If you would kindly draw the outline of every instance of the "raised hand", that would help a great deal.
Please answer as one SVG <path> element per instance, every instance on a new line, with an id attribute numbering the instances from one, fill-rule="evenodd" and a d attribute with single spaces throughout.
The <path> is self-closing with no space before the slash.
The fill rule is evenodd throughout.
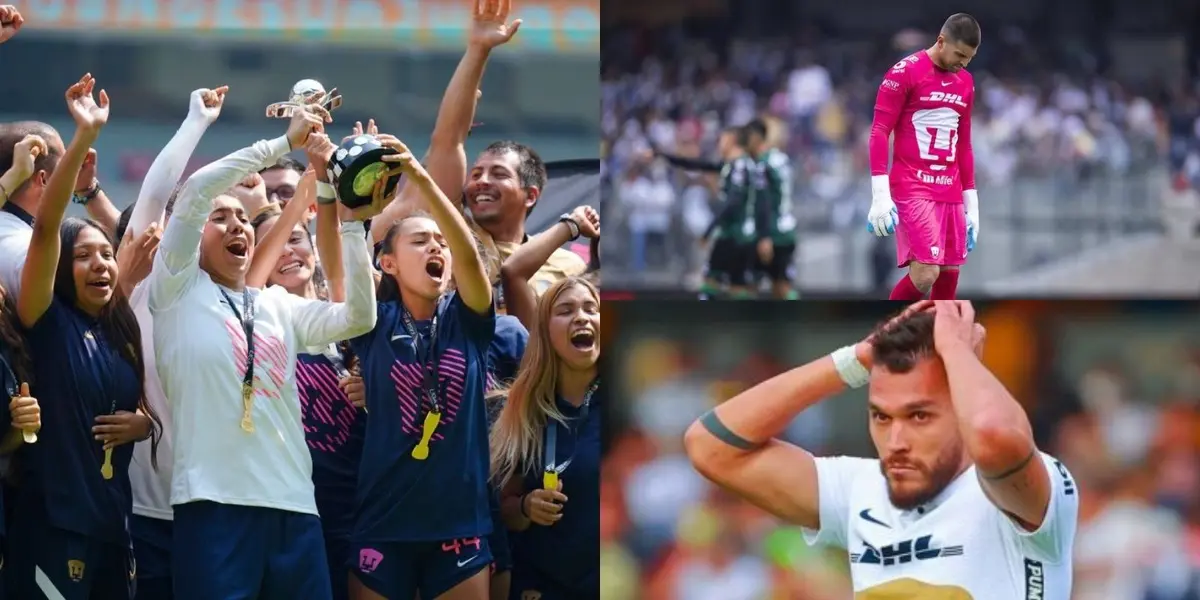
<path id="1" fill-rule="evenodd" d="M 382 156 L 383 161 L 390 164 L 392 168 L 389 171 L 387 177 L 399 173 L 410 175 L 423 168 L 405 144 L 397 138 L 388 134 L 382 134 L 377 137 L 382 145 L 395 151 L 395 153 Z"/>
<path id="2" fill-rule="evenodd" d="M 210 125 L 218 118 L 229 86 L 221 86 L 214 89 L 199 89 L 191 92 L 189 107 L 189 116 L 198 116 L 204 118 Z"/>
<path id="3" fill-rule="evenodd" d="M 23 26 L 24 20 L 19 11 L 13 5 L 0 5 L 0 43 L 4 43 L 15 36 Z"/>
<path id="4" fill-rule="evenodd" d="M 30 133 L 14 146 L 12 167 L 10 169 L 17 177 L 19 181 L 23 182 L 33 175 L 35 168 L 35 160 L 49 151 L 45 141 L 39 136 Z"/>
<path id="5" fill-rule="evenodd" d="M 511 0 L 475 0 L 475 5 L 471 30 L 469 34 L 469 44 L 491 49 L 504 44 L 511 40 L 518 30 L 522 22 L 520 18 L 508 23 L 511 6 Z"/>
<path id="6" fill-rule="evenodd" d="M 326 134 L 322 133 L 311 133 L 305 143 L 303 148 L 309 162 L 309 168 L 315 170 L 324 171 L 329 160 L 337 148 Z"/>
<path id="7" fill-rule="evenodd" d="M 244 177 L 240 182 L 229 190 L 229 194 L 241 202 L 246 213 L 252 217 L 270 203 L 266 188 L 265 181 L 261 175 L 256 172 L 252 172 Z"/>
<path id="8" fill-rule="evenodd" d="M 986 333 L 982 325 L 975 322 L 975 311 L 970 301 L 948 301 L 934 301 L 934 346 L 939 355 L 967 350 L 979 355 Z"/>
<path id="9" fill-rule="evenodd" d="M 156 251 L 162 239 L 163 229 L 156 223 L 151 223 L 146 230 L 138 234 L 134 237 L 132 232 L 127 233 L 126 241 L 122 243 L 117 253 L 117 258 L 119 278 L 127 294 L 132 292 L 133 288 L 148 276 L 152 267 Z"/>
<path id="10" fill-rule="evenodd" d="M 293 112 L 286 134 L 292 149 L 297 149 L 303 147 L 312 131 L 324 133 L 324 124 L 332 122 L 332 118 L 326 109 L 315 103 L 297 107 Z"/>
<path id="11" fill-rule="evenodd" d="M 89 72 L 83 76 L 80 80 L 68 88 L 65 95 L 69 111 L 79 130 L 94 135 L 98 134 L 107 122 L 109 115 L 109 98 L 105 90 L 101 89 L 98 96 L 98 100 L 93 98 L 93 92 L 95 85 L 95 80 Z"/>
<path id="12" fill-rule="evenodd" d="M 348 141 L 360 135 L 366 134 L 373 136 L 379 136 L 379 130 L 374 119 L 372 118 L 367 121 L 368 123 L 365 131 L 361 122 L 362 121 L 356 121 L 350 135 L 342 139 L 341 143 L 344 144 Z"/>
<path id="13" fill-rule="evenodd" d="M 571 217 L 579 227 L 580 236 L 590 239 L 597 239 L 600 235 L 600 218 L 598 212 L 590 206 L 585 206 L 576 207 L 571 213 Z"/>

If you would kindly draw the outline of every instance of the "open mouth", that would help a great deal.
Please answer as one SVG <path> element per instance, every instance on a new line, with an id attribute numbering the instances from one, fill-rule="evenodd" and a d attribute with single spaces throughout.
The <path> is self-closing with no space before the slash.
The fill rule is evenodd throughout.
<path id="1" fill-rule="evenodd" d="M 94 289 L 102 291 L 107 291 L 111 289 L 111 280 L 107 279 L 99 279 L 97 280 L 88 282 L 87 286 Z"/>
<path id="2" fill-rule="evenodd" d="M 477 204 L 491 204 L 499 201 L 499 195 L 489 190 L 487 191 L 482 191 L 475 194 L 474 201 Z"/>
<path id="3" fill-rule="evenodd" d="M 425 264 L 425 271 L 430 277 L 440 282 L 442 280 L 445 273 L 445 265 L 444 260 L 439 257 L 433 257 Z"/>
<path id="4" fill-rule="evenodd" d="M 248 246 L 245 240 L 235 239 L 227 244 L 225 247 L 228 252 L 239 258 L 245 258 L 248 253 Z"/>
<path id="5" fill-rule="evenodd" d="M 593 349 L 595 345 L 595 333 L 589 329 L 580 329 L 573 332 L 570 337 L 570 342 L 575 349 L 586 351 Z"/>
<path id="6" fill-rule="evenodd" d="M 296 271 L 300 269 L 305 265 L 299 261 L 295 261 L 285 265 L 277 271 L 280 274 L 287 274 Z"/>

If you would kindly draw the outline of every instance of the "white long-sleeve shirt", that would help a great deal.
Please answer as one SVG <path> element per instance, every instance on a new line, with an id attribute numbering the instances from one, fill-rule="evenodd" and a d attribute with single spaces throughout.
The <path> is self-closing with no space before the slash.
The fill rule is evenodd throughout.
<path id="1" fill-rule="evenodd" d="M 149 287 L 144 280 L 136 286 L 130 295 L 130 303 L 139 324 L 145 369 L 144 393 L 147 403 L 162 420 L 163 429 L 158 449 L 158 470 L 153 469 L 150 440 L 135 444 L 130 474 L 134 515 L 169 520 L 173 518 L 170 499 L 174 449 L 171 413 L 157 370 L 154 350 L 154 328 L 149 306 Z M 193 110 L 147 171 L 127 227 L 136 239 L 152 222 L 162 223 L 167 202 L 201 138 L 208 128 L 209 122 L 201 113 Z"/>
<path id="2" fill-rule="evenodd" d="M 363 334 L 374 328 L 376 317 L 373 283 L 363 227 L 358 221 L 342 225 L 347 297 L 345 304 L 304 299 L 278 287 L 245 291 L 255 296 L 254 342 L 255 346 L 253 419 L 255 432 L 241 430 L 242 405 L 241 390 L 247 351 L 241 323 L 224 299 L 223 290 L 241 312 L 243 294 L 219 287 L 198 265 L 200 240 L 213 200 L 249 173 L 271 164 L 289 151 L 288 139 L 281 137 L 244 148 L 197 171 L 182 189 L 147 281 L 154 324 L 154 344 L 159 374 L 172 412 L 175 448 L 171 503 L 176 505 L 199 500 L 317 514 L 311 478 L 311 459 L 305 442 L 295 379 L 296 354 L 299 348 L 324 345 Z"/>

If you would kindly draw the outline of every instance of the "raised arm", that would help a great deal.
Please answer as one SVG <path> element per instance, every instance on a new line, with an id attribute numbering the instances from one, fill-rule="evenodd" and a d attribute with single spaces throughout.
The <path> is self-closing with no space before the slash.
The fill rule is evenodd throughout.
<path id="1" fill-rule="evenodd" d="M 385 145 L 396 150 L 396 154 L 384 155 L 383 160 L 395 165 L 404 172 L 408 180 L 407 185 L 419 191 L 424 197 L 432 217 L 439 227 L 452 254 L 452 274 L 459 294 L 465 305 L 477 314 L 488 314 L 492 307 L 492 288 L 477 244 L 461 211 L 435 183 L 430 175 L 413 157 L 410 151 L 397 139 L 388 135 L 380 135 L 380 141 Z"/>
<path id="2" fill-rule="evenodd" d="M 212 90 L 200 89 L 191 92 L 188 115 L 177 131 L 156 157 L 147 171 L 137 198 L 127 231 L 136 235 L 148 228 L 151 223 L 162 223 L 167 202 L 188 164 L 196 147 L 209 126 L 219 115 L 228 87 L 222 86 Z"/>
<path id="3" fill-rule="evenodd" d="M 92 97 L 95 81 L 89 73 L 67 89 L 66 96 L 68 108 L 76 124 L 76 131 L 62 158 L 47 182 L 34 223 L 29 249 L 22 271 L 21 284 L 17 300 L 17 312 L 22 325 L 28 328 L 35 325 L 52 303 L 55 276 L 60 255 L 60 228 L 75 180 L 92 144 L 107 121 L 109 114 L 109 98 L 104 90 L 99 91 L 98 102 Z"/>
<path id="4" fill-rule="evenodd" d="M 801 412 L 825 398 L 867 383 L 872 363 L 871 343 L 869 338 L 765 381 L 723 403 L 693 424 L 685 435 L 685 446 L 690 459 L 699 472 L 719 485 L 778 517 L 812 530 L 822 529 L 817 465 L 813 455 L 798 446 L 776 439 Z M 929 301 L 913 304 L 902 316 L 930 308 Z"/>
<path id="5" fill-rule="evenodd" d="M 327 139 L 324 143 L 310 135 L 310 143 L 306 144 L 306 152 L 314 177 L 310 185 L 317 203 L 316 230 L 316 249 L 320 258 L 328 288 L 328 299 L 334 302 L 344 302 L 346 298 L 345 277 L 341 244 L 341 225 L 335 188 L 327 180 L 327 161 L 336 149 Z M 361 124 L 356 124 L 356 134 L 361 134 Z M 369 124 L 374 128 L 373 119 Z"/>
<path id="6" fill-rule="evenodd" d="M 373 330 L 376 321 L 375 286 L 364 226 L 359 217 L 348 217 L 341 226 L 341 247 L 345 274 L 346 302 L 331 302 L 301 299 L 294 296 L 295 307 L 293 317 L 293 326 L 300 346 L 321 346 L 359 336 Z"/>
<path id="7" fill-rule="evenodd" d="M 266 235 L 258 239 L 245 284 L 249 287 L 262 288 L 268 285 L 271 271 L 275 268 L 280 254 L 290 238 L 296 225 L 300 223 L 314 200 L 314 186 L 313 173 L 305 173 L 298 186 L 295 198 L 284 207 L 275 224 Z M 322 256 L 322 261 L 331 259 Z M 310 139 L 316 136 L 314 133 Z"/>
<path id="8" fill-rule="evenodd" d="M 214 199 L 252 172 L 256 172 L 273 163 L 296 146 L 303 144 L 311 130 L 330 120 L 326 111 L 320 107 L 310 106 L 305 110 L 296 110 L 285 135 L 268 141 L 260 141 L 226 156 L 200 169 L 190 177 L 184 185 L 163 235 L 151 274 L 150 304 L 152 308 L 162 309 L 173 303 L 182 293 L 198 265 L 200 239 Z"/>
<path id="9" fill-rule="evenodd" d="M 530 285 L 530 280 L 549 259 L 558 248 L 582 235 L 592 239 L 599 239 L 599 213 L 589 206 L 582 206 L 573 211 L 570 224 L 565 219 L 531 238 L 515 250 L 504 262 L 501 268 L 501 280 L 505 294 L 507 313 L 518 318 L 527 329 L 532 329 L 536 318 L 537 295 Z"/>
<path id="10" fill-rule="evenodd" d="M 934 335 L 935 347 L 945 366 L 952 401 L 967 452 L 974 462 L 982 487 L 990 501 L 1029 532 L 1038 529 L 1046 515 L 1052 488 L 1050 476 L 1034 442 L 1031 426 L 1023 408 L 979 359 L 973 347 L 975 312 L 969 301 L 945 301 L 936 303 Z"/>
<path id="11" fill-rule="evenodd" d="M 120 212 L 102 189 L 96 176 L 98 154 L 94 149 L 90 149 L 77 176 L 73 187 L 72 200 L 82 203 L 89 218 L 93 219 L 110 235 L 114 235 L 120 218 Z"/>
<path id="12" fill-rule="evenodd" d="M 429 149 L 422 162 L 433 182 L 448 196 L 458 198 L 466 180 L 467 164 L 464 144 L 474 118 L 479 88 L 488 58 L 492 49 L 511 40 L 520 27 L 521 21 L 507 22 L 513 0 L 474 0 L 473 20 L 467 49 L 451 78 L 440 105 Z M 427 197 L 421 190 L 405 185 L 397 197 L 372 224 L 371 236 L 374 241 L 382 240 L 391 224 L 416 208 L 428 210 Z"/>

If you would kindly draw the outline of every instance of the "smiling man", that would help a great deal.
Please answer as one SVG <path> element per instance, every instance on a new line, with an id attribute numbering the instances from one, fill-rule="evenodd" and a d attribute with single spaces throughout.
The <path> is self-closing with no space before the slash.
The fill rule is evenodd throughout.
<path id="1" fill-rule="evenodd" d="M 526 219 L 539 199 L 547 181 L 547 170 L 544 162 L 532 148 L 514 141 L 497 141 L 483 150 L 469 172 L 464 192 L 467 205 L 473 219 L 493 240 L 501 261 L 507 259 L 518 247 L 529 239 L 525 227 Z M 588 267 L 581 257 L 566 249 L 558 248 L 529 281 L 539 295 L 556 282 L 569 276 L 583 274 Z M 559 220 L 571 220 L 567 214 Z"/>
<path id="2" fill-rule="evenodd" d="M 807 541 L 846 549 L 856 598 L 988 599 L 1070 599 L 1072 579 L 1072 550 L 1079 504 L 1076 484 L 1062 463 L 1037 449 L 1025 411 L 979 360 L 985 333 L 969 302 L 921 302 L 862 341 L 775 377 L 735 397 L 702 417 L 689 429 L 685 441 L 689 456 L 699 472 L 768 512 L 804 527 Z M 802 410 L 849 387 L 869 386 L 869 430 L 879 458 L 817 457 L 800 448 L 776 438 Z"/>

